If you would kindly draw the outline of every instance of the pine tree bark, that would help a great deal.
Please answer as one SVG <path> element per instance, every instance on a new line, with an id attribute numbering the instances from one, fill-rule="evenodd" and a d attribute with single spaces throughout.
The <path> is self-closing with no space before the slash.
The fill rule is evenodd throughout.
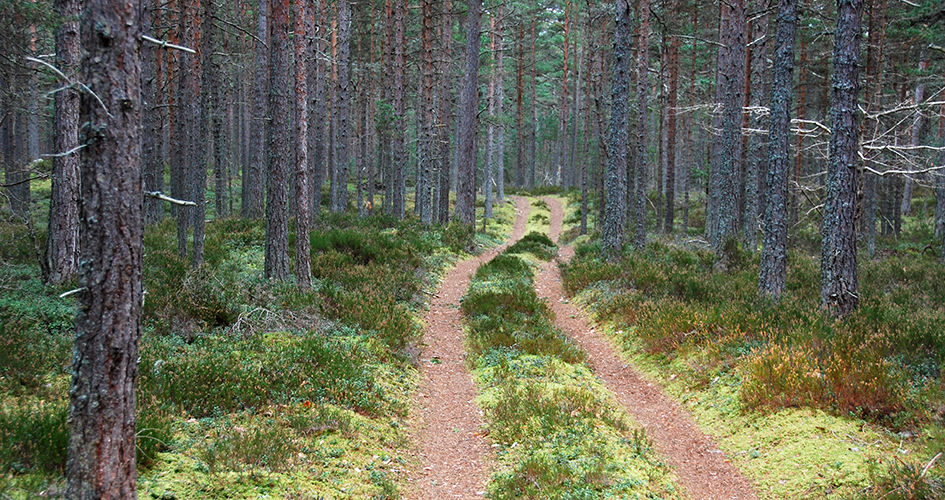
<path id="1" fill-rule="evenodd" d="M 420 106 L 418 110 L 420 117 L 420 136 L 418 141 L 417 182 L 415 189 L 416 196 L 415 211 L 423 224 L 429 224 L 433 221 L 432 206 L 432 184 L 434 165 L 434 147 L 435 143 L 434 120 L 435 111 L 434 106 L 434 92 L 436 76 L 435 57 L 435 51 L 436 31 L 434 21 L 434 0 L 422 0 L 422 22 L 421 31 L 422 51 L 420 97 Z"/>
<path id="2" fill-rule="evenodd" d="M 824 214 L 821 271 L 821 306 L 830 314 L 837 317 L 845 317 L 854 311 L 859 304 L 858 287 L 855 218 L 859 163 L 857 158 L 859 133 L 857 101 L 859 92 L 859 44 L 863 4 L 862 0 L 838 0 L 838 18 L 835 34 L 832 109 L 832 129 L 828 165 L 827 196 Z"/>
<path id="3" fill-rule="evenodd" d="M 776 302 L 780 300 L 786 286 L 787 266 L 787 228 L 789 220 L 788 205 L 788 186 L 790 171 L 790 117 L 793 95 L 794 46 L 796 41 L 797 21 L 797 0 L 779 0 L 777 23 L 777 30 L 770 104 L 768 167 L 766 184 L 768 192 L 766 198 L 763 223 L 763 244 L 760 263 L 759 294 Z"/>
<path id="4" fill-rule="evenodd" d="M 338 4 L 337 57 L 337 73 L 334 104 L 332 112 L 333 155 L 334 173 L 331 191 L 333 196 L 332 201 L 332 209 L 336 212 L 343 212 L 347 210 L 349 202 L 348 183 L 350 158 L 348 129 L 350 101 L 350 49 L 351 27 L 351 9 L 348 0 L 342 0 Z"/>
<path id="5" fill-rule="evenodd" d="M 154 45 L 144 45 L 141 54 L 142 98 L 144 102 L 142 109 L 142 152 L 144 189 L 149 192 L 164 191 L 164 165 L 160 149 L 160 140 L 162 136 L 161 110 L 158 106 L 160 95 L 164 93 L 158 74 L 159 61 L 163 56 Z M 146 224 L 152 224 L 164 219 L 164 202 L 151 196 L 144 199 L 144 216 Z M 146 33 L 151 33 L 155 24 L 152 20 L 152 2 L 144 2 L 141 6 L 141 20 L 142 30 Z M 75 14 L 63 17 L 63 26 L 68 23 L 70 18 L 79 15 Z M 61 58 L 60 51 L 57 47 L 57 56 Z M 68 89 L 63 92 L 74 92 Z M 52 181 L 55 185 L 55 174 Z M 76 103 L 76 117 L 78 116 Z M 73 227 L 78 228 L 76 223 Z"/>
<path id="6" fill-rule="evenodd" d="M 767 191 L 764 187 L 766 167 L 765 142 L 764 137 L 754 132 L 750 132 L 744 136 L 748 144 L 744 152 L 746 157 L 745 166 L 744 209 L 742 219 L 742 246 L 747 251 L 753 252 L 757 250 L 759 233 L 758 229 L 763 198 Z M 750 110 L 762 107 L 767 100 L 768 86 L 767 62 L 768 56 L 767 44 L 769 19 L 767 13 L 769 0 L 761 0 L 751 6 L 759 12 L 750 23 L 752 43 L 748 49 L 746 59 L 748 67 L 746 73 L 746 102 Z M 751 130 L 761 130 L 764 126 L 762 113 L 748 110 L 746 126 Z"/>
<path id="7" fill-rule="evenodd" d="M 246 192 L 245 203 L 242 208 L 242 216 L 248 218 L 258 218 L 263 215 L 265 194 L 265 178 L 268 167 L 268 130 L 271 122 L 268 115 L 269 79 L 269 26 L 270 0 L 260 0 L 257 27 L 257 39 L 255 49 L 255 72 L 253 90 L 253 110 L 252 114 L 249 176 L 243 179 L 243 188 Z"/>
<path id="8" fill-rule="evenodd" d="M 53 159 L 47 244 L 45 254 L 46 263 L 44 280 L 48 284 L 57 285 L 71 279 L 78 269 L 78 228 L 79 224 L 78 199 L 80 187 L 78 153 L 63 154 L 78 146 L 80 96 L 76 89 L 65 88 L 55 94 L 54 113 L 54 147 L 57 154 Z M 80 4 L 79 0 L 57 0 L 55 6 L 62 21 L 56 37 L 56 65 L 63 73 L 73 78 L 78 69 L 80 54 L 79 24 Z"/>
<path id="9" fill-rule="evenodd" d="M 504 52 L 503 41 L 504 19 L 504 5 L 500 3 L 497 7 L 497 14 L 494 33 L 496 39 L 497 51 L 495 57 L 496 67 L 495 71 L 497 75 L 496 80 L 495 94 L 496 104 L 496 114 L 498 118 L 495 123 L 496 147 L 494 158 L 496 165 L 494 177 L 496 188 L 496 201 L 500 203 L 505 202 L 504 178 L 505 180 L 504 135 L 504 120 L 503 116 L 504 94 Z"/>
<path id="10" fill-rule="evenodd" d="M 605 179 L 606 198 L 602 234 L 602 257 L 609 260 L 617 260 L 621 256 L 625 221 L 625 194 L 627 174 L 627 102 L 629 94 L 632 27 L 632 9 L 629 0 L 617 0 L 611 95 L 611 120 L 608 145 L 608 161 Z"/>
<path id="11" fill-rule="evenodd" d="M 637 131 L 635 173 L 635 190 L 634 203 L 635 221 L 634 246 L 639 249 L 644 248 L 646 241 L 646 210 L 647 200 L 646 195 L 648 163 L 647 158 L 648 123 L 649 51 L 649 0 L 639 0 L 638 7 L 640 19 L 639 33 L 637 87 L 637 113 L 638 122 Z"/>
<path id="12" fill-rule="evenodd" d="M 467 0 L 468 10 L 467 15 L 465 63 L 462 88 L 457 146 L 458 150 L 456 216 L 460 223 L 470 226 L 475 224 L 475 198 L 478 109 L 478 84 L 480 37 L 481 0 Z"/>
<path id="13" fill-rule="evenodd" d="M 137 3 L 129 0 L 86 0 L 81 19 L 81 40 L 85 55 L 79 80 L 86 83 L 92 92 L 81 95 L 80 122 L 85 124 L 80 141 L 88 146 L 81 150 L 80 165 L 82 182 L 80 201 L 80 288 L 70 395 L 66 498 L 75 499 L 136 499 L 135 427 L 136 423 L 135 386 L 138 374 L 138 345 L 142 299 L 142 241 L 143 237 L 140 124 L 141 112 L 139 48 L 140 32 Z"/>
<path id="14" fill-rule="evenodd" d="M 436 221 L 444 225 L 449 222 L 451 166 L 450 157 L 450 125 L 452 121 L 453 106 L 452 91 L 452 73 L 450 69 L 450 57 L 441 57 L 439 64 L 439 82 L 436 130 L 436 140 L 438 147 L 436 162 L 437 181 L 438 185 L 435 205 Z M 441 23 L 439 29 L 441 53 L 451 54 L 452 50 L 452 17 L 451 12 L 452 4 L 450 0 L 442 1 Z"/>
<path id="15" fill-rule="evenodd" d="M 289 32 L 289 0 L 272 0 L 271 5 L 270 46 L 270 78 L 269 115 L 272 119 L 266 203 L 266 231 L 264 272 L 266 278 L 285 280 L 289 277 L 287 174 L 293 157 L 289 142 L 292 136 L 291 121 L 290 51 Z"/>
<path id="16" fill-rule="evenodd" d="M 679 36 L 670 35 L 671 37 L 667 57 L 668 68 L 667 89 L 667 108 L 666 131 L 667 140 L 666 159 L 666 178 L 665 183 L 666 201 L 663 225 L 664 232 L 671 234 L 674 232 L 676 171 L 676 154 L 678 87 L 679 52 L 680 40 Z M 673 0 L 670 7 L 670 12 L 675 12 L 678 6 L 678 0 Z"/>
<path id="17" fill-rule="evenodd" d="M 711 176 L 714 180 L 710 202 L 713 206 L 714 231 L 710 234 L 717 261 L 717 266 L 724 269 L 727 265 L 738 234 L 737 218 L 739 173 L 742 169 L 740 163 L 743 157 L 741 152 L 742 140 L 742 109 L 744 101 L 746 34 L 746 21 L 745 0 L 720 3 L 720 41 L 716 89 L 716 99 L 723 107 L 718 118 L 721 132 L 716 144 Z"/>
<path id="18" fill-rule="evenodd" d="M 306 54 L 310 53 L 311 35 L 308 11 L 312 0 L 296 0 L 295 5 L 294 33 L 295 71 L 295 174 L 296 256 L 296 282 L 299 290 L 305 292 L 311 288 L 310 239 L 309 235 L 312 222 L 311 197 L 311 181 L 308 156 L 308 143 L 309 139 L 308 128 L 308 82 Z"/>

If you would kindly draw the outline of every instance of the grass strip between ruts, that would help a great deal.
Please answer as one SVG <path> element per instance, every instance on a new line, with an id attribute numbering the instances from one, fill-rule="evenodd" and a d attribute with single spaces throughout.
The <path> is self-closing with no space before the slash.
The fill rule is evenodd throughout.
<path id="1" fill-rule="evenodd" d="M 554 244 L 544 235 L 533 232 L 478 270 L 462 303 L 462 309 L 467 321 L 467 341 L 475 379 L 480 391 L 478 401 L 486 416 L 488 431 L 499 461 L 488 486 L 488 497 L 497 499 L 514 498 L 679 498 L 668 468 L 652 450 L 644 432 L 636 426 L 585 363 L 586 354 L 554 326 L 553 313 L 534 291 L 534 262 L 554 256 Z"/>

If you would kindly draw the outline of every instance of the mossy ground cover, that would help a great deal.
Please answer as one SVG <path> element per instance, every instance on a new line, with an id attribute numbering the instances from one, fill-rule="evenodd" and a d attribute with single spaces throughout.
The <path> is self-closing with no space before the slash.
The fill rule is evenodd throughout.
<path id="1" fill-rule="evenodd" d="M 554 245 L 544 234 L 530 233 L 520 242 L 478 269 L 462 304 L 462 310 L 467 319 L 467 343 L 476 381 L 481 392 L 478 401 L 485 412 L 490 439 L 498 453 L 499 466 L 490 479 L 487 494 L 489 498 L 529 498 L 538 499 L 677 498 L 670 471 L 650 448 L 649 441 L 584 363 L 586 355 L 554 326 L 552 313 L 534 291 L 534 262 L 554 255 Z"/>
<path id="2" fill-rule="evenodd" d="M 945 357 L 942 341 L 943 268 L 937 258 L 906 249 L 892 251 L 882 258 L 861 262 L 861 308 L 844 322 L 827 318 L 818 308 L 819 265 L 817 259 L 803 252 L 790 253 L 787 293 L 777 306 L 757 297 L 758 256 L 742 253 L 733 268 L 724 273 L 713 271 L 712 253 L 675 240 L 657 240 L 642 250 L 628 251 L 618 263 L 602 262 L 595 241 L 578 247 L 576 257 L 565 269 L 565 286 L 610 331 L 616 344 L 641 367 L 682 401 L 746 474 L 760 484 L 758 492 L 767 498 L 903 498 L 939 498 L 943 493 L 943 465 L 937 461 L 921 473 L 943 447 L 941 362 Z M 926 492 L 910 496 L 896 496 L 908 491 Z"/>
<path id="3" fill-rule="evenodd" d="M 208 223 L 204 266 L 196 269 L 178 255 L 173 220 L 148 229 L 145 236 L 144 275 L 146 295 L 138 393 L 139 497 L 144 498 L 312 498 L 333 499 L 398 498 L 406 483 L 405 471 L 412 467 L 409 406 L 417 381 L 416 358 L 422 332 L 418 317 L 439 275 L 459 253 L 473 247 L 473 231 L 457 226 L 425 227 L 413 218 L 401 222 L 378 215 L 366 219 L 322 213 L 311 234 L 314 289 L 300 293 L 293 282 L 274 282 L 263 278 L 263 221 L 221 219 Z M 0 343 L 0 490 L 0 494 L 14 499 L 61 495 L 65 462 L 67 393 L 75 309 L 74 299 L 57 297 L 72 285 L 55 289 L 42 286 L 28 230 L 12 222 L 1 229 L 19 235 L 17 241 L 0 244 Z M 493 221 L 491 238 L 499 239 L 509 224 Z M 499 216 L 509 220 L 510 209 L 499 209 Z"/>

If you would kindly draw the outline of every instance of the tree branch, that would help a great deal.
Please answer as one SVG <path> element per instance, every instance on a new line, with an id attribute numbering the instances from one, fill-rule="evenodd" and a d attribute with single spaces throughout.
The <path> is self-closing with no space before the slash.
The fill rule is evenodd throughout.
<path id="1" fill-rule="evenodd" d="M 177 205 L 184 206 L 194 206 L 198 205 L 194 202 L 190 201 L 179 200 L 174 198 L 169 197 L 158 191 L 149 192 L 145 191 L 144 194 L 147 196 L 158 199 L 163 201 L 167 201 Z"/>

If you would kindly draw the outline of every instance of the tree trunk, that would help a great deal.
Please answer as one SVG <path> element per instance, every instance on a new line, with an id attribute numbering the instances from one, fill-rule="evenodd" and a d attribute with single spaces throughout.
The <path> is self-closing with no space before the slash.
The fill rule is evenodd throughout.
<path id="1" fill-rule="evenodd" d="M 142 142 L 143 184 L 146 192 L 164 191 L 164 165 L 160 149 L 160 139 L 162 135 L 161 109 L 157 106 L 164 91 L 163 86 L 158 70 L 163 54 L 154 45 L 146 44 L 142 48 L 141 58 L 142 88 L 142 98 L 144 103 L 142 109 Z M 147 196 L 144 200 L 144 217 L 146 225 L 156 223 L 164 218 L 164 201 Z M 157 2 L 145 2 L 141 7 L 141 20 L 142 30 L 146 33 L 153 33 L 153 26 L 160 24 L 160 17 L 155 24 L 152 20 L 152 4 Z M 77 9 L 75 14 L 65 15 L 61 14 L 64 26 L 69 23 L 68 19 L 78 16 Z M 74 117 L 78 118 L 78 96 L 76 96 Z M 62 58 L 62 51 L 57 47 L 57 56 Z M 56 174 L 52 177 L 54 187 L 56 182 Z M 59 68 L 66 70 L 60 61 Z M 57 124 L 57 133 L 61 133 Z M 71 89 L 62 92 L 73 92 Z M 77 231 L 77 223 L 73 226 Z M 50 228 L 50 237 L 53 232 Z M 74 60 L 78 59 L 77 54 Z"/>
<path id="2" fill-rule="evenodd" d="M 561 88 L 556 146 L 554 182 L 556 186 L 566 187 L 570 185 L 566 151 L 567 139 L 568 99 L 569 45 L 571 2 L 566 0 L 564 9 L 563 38 L 563 63 Z"/>
<path id="3" fill-rule="evenodd" d="M 529 125 L 528 134 L 528 146 L 529 150 L 528 159 L 528 189 L 534 189 L 536 185 L 536 165 L 537 161 L 536 152 L 536 140 L 538 120 L 537 91 L 537 69 L 536 46 L 537 39 L 536 30 L 536 23 L 533 16 L 531 24 L 531 76 L 530 99 L 532 110 L 532 120 Z"/>
<path id="4" fill-rule="evenodd" d="M 767 192 L 764 188 L 766 165 L 764 137 L 753 131 L 764 129 L 764 122 L 762 114 L 756 111 L 746 113 L 748 118 L 747 125 L 751 131 L 746 135 L 747 141 L 745 169 L 744 212 L 742 223 L 742 236 L 743 248 L 747 251 L 753 252 L 757 250 L 758 242 L 758 227 L 761 214 L 762 198 Z M 749 69 L 746 73 L 746 100 L 750 109 L 757 109 L 762 107 L 766 101 L 768 76 L 767 71 L 768 50 L 767 46 L 769 18 L 767 12 L 769 0 L 762 0 L 752 6 L 760 12 L 752 22 L 751 38 L 753 42 L 747 53 L 747 62 Z"/>
<path id="5" fill-rule="evenodd" d="M 343 212 L 347 210 L 349 201 L 348 194 L 348 182 L 350 158 L 348 144 L 349 140 L 348 127 L 350 100 L 350 48 L 351 16 L 349 0 L 343 0 L 338 3 L 337 58 L 337 78 L 335 82 L 336 86 L 334 95 L 337 100 L 333 104 L 332 116 L 333 152 L 334 173 L 331 191 L 333 196 L 332 201 L 332 211 Z"/>
<path id="6" fill-rule="evenodd" d="M 406 170 L 408 159 L 405 140 L 406 124 L 405 83 L 405 32 L 406 0 L 394 0 L 393 23 L 394 27 L 393 52 L 393 75 L 392 101 L 394 117 L 392 151 L 392 176 L 391 180 L 392 198 L 392 214 L 399 219 L 403 219 L 405 215 L 406 201 Z"/>
<path id="7" fill-rule="evenodd" d="M 295 185 L 296 245 L 296 282 L 299 290 L 304 293 L 311 288 L 310 241 L 309 235 L 312 221 L 311 198 L 311 180 L 308 156 L 308 101 L 308 82 L 306 54 L 310 53 L 311 35 L 315 34 L 308 11 L 312 6 L 312 0 L 295 0 L 294 38 L 295 58 L 295 115 L 296 119 L 295 142 Z"/>
<path id="8" fill-rule="evenodd" d="M 869 10 L 869 28 L 866 68 L 866 107 L 867 113 L 872 113 L 880 104 L 883 75 L 881 70 L 883 55 L 885 48 L 886 14 L 887 0 L 871 0 Z M 877 201 L 876 190 L 877 176 L 869 172 L 864 172 L 863 181 L 863 197 L 861 206 L 860 229 L 860 239 L 865 242 L 867 253 L 871 258 L 875 252 L 876 219 Z M 865 136 L 864 141 L 877 137 L 879 130 L 879 124 L 878 119 L 870 122 L 864 120 L 862 127 Z"/>
<path id="9" fill-rule="evenodd" d="M 717 264 L 722 270 L 726 267 L 737 238 L 738 174 L 741 170 L 740 163 L 743 156 L 741 152 L 742 140 L 742 109 L 744 101 L 746 34 L 746 23 L 745 0 L 720 3 L 720 41 L 716 90 L 716 100 L 723 106 L 719 120 L 721 132 L 717 141 L 711 175 L 715 179 L 710 202 L 714 205 L 713 216 L 715 229 L 711 239 L 716 254 Z"/>
<path id="10" fill-rule="evenodd" d="M 292 136 L 291 121 L 291 79 L 289 29 L 289 0 L 271 0 L 270 51 L 270 86 L 269 115 L 272 120 L 266 206 L 265 277 L 286 280 L 289 275 L 287 186 L 289 166 L 293 157 L 289 142 Z"/>
<path id="11" fill-rule="evenodd" d="M 457 218 L 462 224 L 473 226 L 475 222 L 475 191 L 478 115 L 478 84 L 480 37 L 481 0 L 467 0 L 468 8 L 466 30 L 466 47 L 460 110 L 460 126 L 458 130 L 457 146 L 459 150 L 457 168 L 457 192 L 456 211 Z"/>
<path id="12" fill-rule="evenodd" d="M 646 197 L 647 173 L 648 105 L 649 38 L 649 0 L 639 0 L 640 29 L 638 50 L 639 54 L 637 81 L 637 116 L 638 120 L 637 135 L 635 195 L 635 225 L 634 244 L 639 250 L 645 246 L 646 238 Z"/>
<path id="13" fill-rule="evenodd" d="M 224 117 L 226 105 L 222 91 L 229 86 L 224 82 L 224 75 L 222 66 L 217 55 L 222 45 L 222 34 L 217 28 L 214 21 L 214 8 L 212 0 L 206 0 L 202 37 L 206 51 L 203 55 L 205 91 L 201 94 L 207 96 L 204 101 L 205 112 L 207 116 L 205 126 L 209 126 L 213 158 L 214 190 L 214 205 L 215 219 L 227 218 L 229 207 L 227 151 Z"/>
<path id="14" fill-rule="evenodd" d="M 209 110 L 204 98 L 207 94 L 204 90 L 203 80 L 204 57 L 212 51 L 207 45 L 207 37 L 194 33 L 194 45 L 201 45 L 198 56 L 193 58 L 193 63 L 190 96 L 190 131 L 188 135 L 188 168 L 192 201 L 196 204 L 191 211 L 191 223 L 193 227 L 193 244 L 192 267 L 197 269 L 203 262 L 205 233 L 207 165 L 210 155 L 206 146 L 209 135 Z M 194 29 L 205 33 L 205 23 L 213 21 L 202 16 L 209 8 L 208 4 L 213 0 L 201 0 L 201 2 L 193 7 Z"/>
<path id="15" fill-rule="evenodd" d="M 857 102 L 859 90 L 859 43 L 863 5 L 862 0 L 838 0 L 838 18 L 835 36 L 833 84 L 832 128 L 828 166 L 827 193 L 823 229 L 821 299 L 822 305 L 832 316 L 845 317 L 856 309 L 859 301 L 858 288 L 855 222 L 856 194 L 858 175 L 858 143 L 859 135 Z"/>
<path id="16" fill-rule="evenodd" d="M 252 114 L 249 176 L 243 179 L 246 203 L 242 206 L 242 215 L 247 218 L 258 218 L 263 215 L 267 165 L 269 150 L 268 130 L 271 122 L 268 113 L 270 61 L 269 45 L 269 26 L 270 0 L 260 0 L 257 28 L 257 40 L 255 46 L 255 73 L 253 89 L 253 110 Z"/>
<path id="17" fill-rule="evenodd" d="M 452 123 L 452 75 L 450 69 L 450 57 L 442 57 L 438 64 L 439 80 L 436 131 L 437 152 L 436 156 L 437 188 L 437 199 L 435 211 L 436 221 L 444 225 L 449 222 L 449 199 L 451 170 L 450 153 L 450 123 Z M 440 32 L 440 47 L 441 53 L 451 54 L 452 50 L 452 27 L 451 4 L 450 0 L 445 0 L 442 5 Z"/>
<path id="18" fill-rule="evenodd" d="M 435 49 L 434 0 L 422 0 L 422 27 L 421 31 L 422 51 L 420 96 L 420 105 L 418 111 L 420 118 L 420 134 L 418 145 L 417 177 L 415 211 L 419 216 L 421 222 L 428 225 L 433 221 L 431 192 L 433 175 L 435 137 L 434 124 L 434 90 L 436 77 L 435 56 Z"/>
<path id="19" fill-rule="evenodd" d="M 676 171 L 676 148 L 678 88 L 678 75 L 680 38 L 672 33 L 667 56 L 668 70 L 667 87 L 666 154 L 666 175 L 665 186 L 666 200 L 663 225 L 664 232 L 670 234 L 674 232 Z M 678 7 L 678 0 L 672 0 L 670 7 L 670 12 L 675 12 Z"/>
<path id="20" fill-rule="evenodd" d="M 496 200 L 500 203 L 504 203 L 505 199 L 504 181 L 505 175 L 504 144 L 504 120 L 503 116 L 504 94 L 504 54 L 503 41 L 504 19 L 504 5 L 500 3 L 497 7 L 497 16 L 494 33 L 496 38 L 497 52 L 495 57 L 497 78 L 495 92 L 497 121 L 495 122 L 496 132 L 496 150 L 494 156 L 496 167 L 494 176 L 496 185 Z"/>
<path id="21" fill-rule="evenodd" d="M 76 89 L 67 88 L 55 93 L 54 130 L 55 134 L 54 145 L 53 169 L 51 177 L 51 186 L 48 233 L 45 257 L 46 262 L 44 279 L 47 284 L 56 285 L 69 280 L 77 272 L 79 215 L 78 211 L 79 181 L 78 153 L 63 154 L 78 147 L 79 113 L 80 95 Z M 79 23 L 80 5 L 79 0 L 58 0 L 56 4 L 57 12 L 62 20 L 56 38 L 56 66 L 71 79 L 77 74 L 80 57 Z"/>
<path id="22" fill-rule="evenodd" d="M 142 248 L 143 230 L 139 132 L 141 116 L 138 9 L 136 2 L 116 0 L 86 0 L 81 17 L 81 39 L 85 55 L 79 80 L 86 83 L 92 91 L 81 96 L 81 123 L 87 124 L 83 140 L 90 145 L 81 151 L 80 175 L 83 180 L 80 199 L 81 269 L 79 302 L 70 392 L 66 498 L 75 499 L 135 499 L 137 490 L 135 452 L 136 421 L 135 389 L 138 373 L 138 345 L 142 299 Z"/>
<path id="23" fill-rule="evenodd" d="M 629 94 L 632 27 L 632 9 L 629 0 L 617 0 L 614 50 L 613 58 L 611 119 L 608 150 L 608 161 L 605 181 L 606 197 L 602 234 L 602 257 L 609 260 L 617 260 L 621 256 L 624 231 L 627 169 L 627 102 Z"/>
<path id="24" fill-rule="evenodd" d="M 525 144 L 527 137 L 524 120 L 524 94 L 525 90 L 524 83 L 525 53 L 525 23 L 523 18 L 519 27 L 519 34 L 517 42 L 518 54 L 516 70 L 516 157 L 514 180 L 515 178 L 515 187 L 519 189 L 523 188 L 525 184 Z"/>
<path id="25" fill-rule="evenodd" d="M 786 288 L 787 257 L 788 193 L 788 186 L 790 171 L 790 116 L 793 94 L 794 45 L 796 41 L 797 9 L 797 0 L 779 0 L 776 43 L 770 104 L 768 167 L 766 184 L 768 191 L 765 204 L 763 230 L 763 244 L 760 263 L 759 290 L 760 294 L 777 302 Z"/>
<path id="26" fill-rule="evenodd" d="M 920 145 L 925 121 L 925 119 L 922 109 L 916 109 L 911 132 L 910 146 L 917 149 Z M 913 175 L 906 175 L 903 194 L 900 211 L 903 216 L 912 214 L 912 200 L 914 188 L 914 179 Z M 925 100 L 925 84 L 921 82 L 916 85 L 913 102 L 914 106 L 920 106 Z M 920 73 L 926 71 L 929 66 L 929 62 L 923 55 L 923 59 L 919 62 L 919 69 Z"/>

